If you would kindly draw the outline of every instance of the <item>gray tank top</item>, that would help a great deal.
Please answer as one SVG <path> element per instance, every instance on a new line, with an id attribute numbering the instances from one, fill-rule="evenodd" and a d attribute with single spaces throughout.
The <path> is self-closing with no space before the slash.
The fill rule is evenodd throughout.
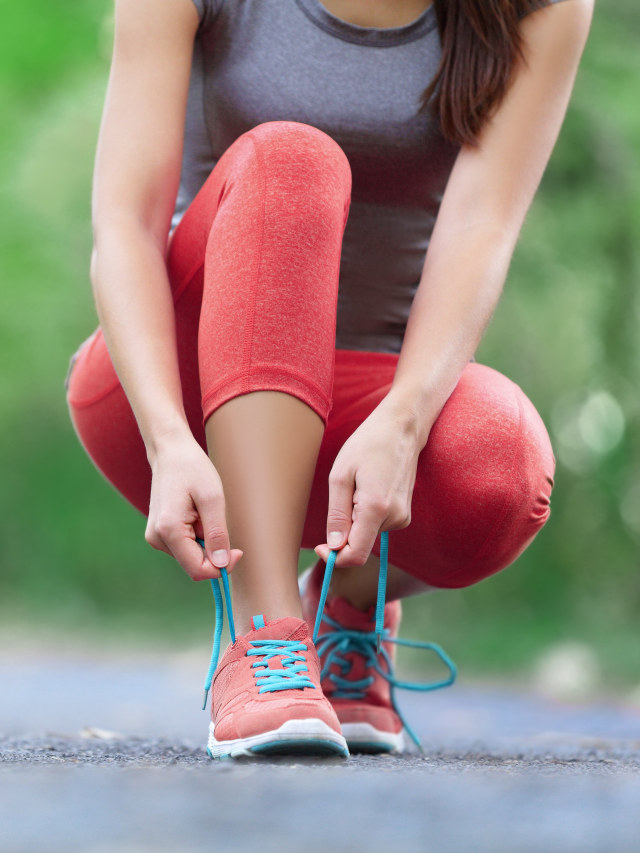
<path id="1" fill-rule="evenodd" d="M 352 199 L 342 247 L 337 314 L 336 348 L 399 353 L 442 195 L 460 146 L 446 141 L 427 110 L 418 111 L 420 95 L 437 70 L 441 51 L 433 4 L 410 24 L 393 28 L 370 28 L 348 23 L 332 15 L 319 0 L 193 0 L 202 21 L 196 36 L 186 118 L 182 174 L 171 228 L 175 227 L 219 158 L 238 136 L 262 122 L 277 120 L 303 121 L 324 131 L 342 146 L 352 168 Z"/>

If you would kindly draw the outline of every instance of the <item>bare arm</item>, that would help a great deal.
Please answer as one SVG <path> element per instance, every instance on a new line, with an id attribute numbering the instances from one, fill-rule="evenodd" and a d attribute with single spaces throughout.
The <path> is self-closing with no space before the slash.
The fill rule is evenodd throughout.
<path id="1" fill-rule="evenodd" d="M 217 472 L 192 435 L 184 411 L 177 357 L 174 308 L 165 262 L 165 250 L 180 177 L 184 126 L 193 44 L 199 18 L 192 0 L 116 0 L 116 21 L 113 59 L 96 155 L 92 203 L 94 242 L 91 267 L 91 278 L 98 315 L 112 361 L 134 412 L 154 475 L 146 539 L 154 547 L 172 554 L 194 578 L 219 575 L 195 541 L 195 528 L 205 539 L 209 555 L 216 548 L 228 549 L 222 488 Z"/>
<path id="2" fill-rule="evenodd" d="M 180 174 L 182 139 L 193 41 L 198 22 L 197 12 L 191 0 L 117 0 L 114 52 L 95 165 L 92 204 L 94 239 L 91 274 L 97 310 L 110 355 L 130 402 L 149 454 L 166 435 L 188 431 L 178 372 L 172 299 L 164 259 L 165 247 Z"/>
<path id="3" fill-rule="evenodd" d="M 570 0 L 532 13 L 522 23 L 528 65 L 517 72 L 507 96 L 480 136 L 478 147 L 463 146 L 458 155 L 445 192 L 411 311 L 391 390 L 373 412 L 347 440 L 337 456 L 329 477 L 329 504 L 326 532 L 339 531 L 343 539 L 335 567 L 364 565 L 380 530 L 401 529 L 410 525 L 412 496 L 419 454 L 425 446 L 434 423 L 476 349 L 499 298 L 519 232 L 553 148 L 563 120 L 590 25 L 594 0 Z M 322 543 L 314 551 L 327 561 L 329 546 Z"/>
<path id="4" fill-rule="evenodd" d="M 478 147 L 462 146 L 445 192 L 424 265 L 420 284 L 414 299 L 392 388 L 383 403 L 390 407 L 409 431 L 416 434 L 420 448 L 424 447 L 433 424 L 478 345 L 499 299 L 519 233 L 556 141 L 565 114 L 592 17 L 593 0 L 570 0 L 529 14 L 522 25 L 528 67 L 521 66 L 500 108 L 481 134 Z"/>

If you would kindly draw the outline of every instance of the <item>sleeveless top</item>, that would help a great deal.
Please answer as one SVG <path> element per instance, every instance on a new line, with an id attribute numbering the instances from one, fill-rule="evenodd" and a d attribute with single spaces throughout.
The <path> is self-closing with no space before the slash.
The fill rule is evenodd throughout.
<path id="1" fill-rule="evenodd" d="M 420 96 L 435 74 L 442 53 L 433 4 L 408 25 L 390 28 L 363 27 L 338 19 L 317 0 L 193 0 L 201 20 L 195 39 L 185 129 L 181 179 L 172 224 L 173 229 L 225 150 L 243 133 L 262 122 L 277 120 L 303 121 L 324 131 L 343 147 L 352 169 L 352 198 L 342 246 L 336 325 L 336 348 L 399 353 L 438 210 L 459 146 L 446 140 L 428 109 L 418 111 Z"/>

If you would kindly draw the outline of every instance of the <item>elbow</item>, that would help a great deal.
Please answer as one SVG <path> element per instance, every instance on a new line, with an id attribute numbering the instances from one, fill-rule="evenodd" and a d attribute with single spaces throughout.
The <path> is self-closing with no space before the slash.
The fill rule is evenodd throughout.
<path id="1" fill-rule="evenodd" d="M 169 230 L 169 224 L 165 223 L 160 227 L 155 223 L 151 223 L 134 211 L 124 210 L 117 210 L 94 215 L 92 222 L 92 233 L 93 239 L 92 262 L 100 256 L 112 251 L 115 246 L 139 244 L 155 245 L 164 256 Z"/>
<path id="2" fill-rule="evenodd" d="M 481 222 L 486 234 L 486 238 L 495 245 L 502 245 L 506 248 L 515 246 L 523 226 L 526 211 L 522 210 L 519 205 L 512 203 L 501 204 L 497 203 L 487 204 L 476 207 L 475 216 L 477 222 Z M 475 215 L 471 212 L 470 216 Z"/>
<path id="3" fill-rule="evenodd" d="M 93 241 L 90 262 L 90 278 L 95 292 L 106 268 L 112 269 L 116 265 L 127 264 L 127 259 L 158 254 L 164 259 L 166 248 L 167 236 L 161 237 L 156 230 L 149 227 L 133 214 L 119 214 L 94 219 L 92 225 Z"/>
<path id="4" fill-rule="evenodd" d="M 99 288 L 100 277 L 100 256 L 98 252 L 96 240 L 93 245 L 90 259 L 89 276 L 94 299 L 97 300 Z"/>
<path id="5" fill-rule="evenodd" d="M 523 211 L 514 208 L 514 205 L 471 201 L 468 205 L 457 204 L 446 211 L 446 215 L 439 216 L 440 221 L 436 223 L 436 230 L 441 230 L 450 236 L 459 239 L 480 242 L 497 249 L 501 247 L 505 250 L 513 249 L 519 237 L 524 221 Z"/>
<path id="6" fill-rule="evenodd" d="M 90 280 L 94 297 L 97 298 L 99 285 L 100 280 L 102 276 L 103 258 L 108 257 L 109 251 L 108 247 L 110 242 L 108 235 L 99 228 L 94 223 L 92 233 L 93 238 L 90 258 L 89 273 Z"/>

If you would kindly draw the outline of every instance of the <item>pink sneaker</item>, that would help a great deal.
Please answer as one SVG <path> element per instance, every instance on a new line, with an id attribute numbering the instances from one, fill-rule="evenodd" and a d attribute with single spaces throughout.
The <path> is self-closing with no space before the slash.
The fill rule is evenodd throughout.
<path id="1" fill-rule="evenodd" d="M 324 694 L 320 683 L 319 660 L 306 623 L 294 617 L 281 618 L 266 623 L 263 616 L 253 616 L 253 630 L 236 639 L 227 649 L 215 671 L 212 684 L 212 705 L 207 752 L 215 759 L 247 755 L 292 754 L 348 756 L 348 748 L 335 712 Z"/>
<path id="2" fill-rule="evenodd" d="M 429 691 L 451 685 L 456 677 L 456 666 L 436 643 L 401 640 L 397 636 L 401 615 L 400 601 L 384 602 L 387 568 L 388 532 L 381 532 L 381 570 L 379 580 L 377 606 L 363 613 L 341 597 L 326 598 L 323 611 L 318 619 L 319 606 L 328 589 L 337 551 L 332 552 L 326 567 L 321 559 L 299 579 L 304 618 L 310 628 L 322 664 L 320 676 L 323 689 L 335 710 L 350 750 L 359 752 L 384 753 L 404 751 L 404 730 L 421 752 L 420 740 L 404 718 L 395 701 L 394 692 L 396 687 L 420 691 Z M 448 669 L 448 677 L 429 683 L 399 682 L 394 674 L 396 644 L 432 651 Z"/>
<path id="3" fill-rule="evenodd" d="M 355 750 L 367 752 L 395 752 L 403 749 L 403 728 L 421 750 L 420 742 L 394 702 L 394 687 L 428 691 L 453 684 L 457 668 L 440 647 L 433 643 L 401 640 L 396 636 L 401 614 L 399 601 L 384 605 L 387 574 L 388 532 L 381 532 L 380 570 L 376 607 L 363 614 L 342 598 L 326 600 L 337 551 L 332 551 L 325 567 L 322 559 L 300 579 L 304 621 L 291 616 L 266 623 L 263 616 L 253 616 L 253 630 L 236 639 L 227 570 L 220 570 L 232 642 L 218 666 L 223 619 L 223 596 L 218 579 L 210 580 L 215 602 L 215 627 L 210 665 L 205 681 L 204 709 L 213 682 L 213 696 L 207 752 L 214 758 L 222 758 L 253 754 L 294 753 L 348 756 L 348 744 Z M 396 643 L 434 651 L 450 672 L 442 681 L 423 684 L 397 681 L 393 673 Z M 322 586 L 318 578 L 324 570 Z"/>
<path id="4" fill-rule="evenodd" d="M 390 681 L 377 670 L 376 664 L 387 671 L 392 678 L 395 659 L 395 644 L 387 640 L 382 641 L 381 653 L 377 656 L 375 632 L 375 608 L 371 607 L 368 613 L 358 610 L 344 598 L 327 598 L 317 641 L 317 647 L 325 670 L 329 652 L 332 658 L 327 673 L 323 672 L 322 686 L 336 713 L 350 751 L 377 753 L 400 752 L 404 749 L 403 722 L 393 706 Z M 300 577 L 300 587 L 304 618 L 313 632 L 321 591 L 321 575 L 326 565 L 320 560 Z M 402 612 L 400 600 L 386 603 L 384 610 L 384 637 L 396 638 Z"/>

